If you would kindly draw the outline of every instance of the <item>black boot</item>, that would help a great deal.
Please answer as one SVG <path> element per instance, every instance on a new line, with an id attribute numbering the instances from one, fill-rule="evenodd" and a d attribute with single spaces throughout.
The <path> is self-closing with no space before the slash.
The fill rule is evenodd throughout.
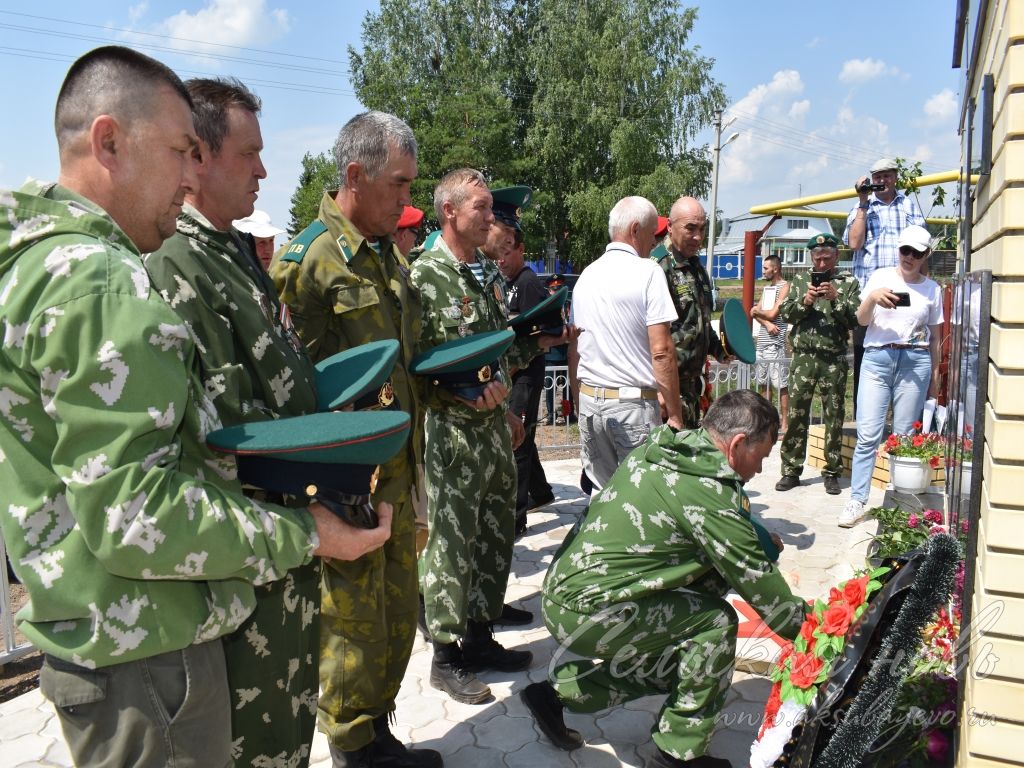
<path id="1" fill-rule="evenodd" d="M 488 622 L 468 621 L 467 634 L 462 644 L 463 661 L 466 668 L 472 671 L 495 670 L 509 672 L 527 669 L 532 661 L 532 653 L 528 651 L 517 651 L 504 648 L 493 638 L 493 630 Z"/>
<path id="2" fill-rule="evenodd" d="M 472 705 L 482 703 L 491 697 L 490 689 L 465 668 L 462 652 L 458 644 L 454 642 L 444 644 L 435 642 L 430 675 L 430 686 L 448 693 L 454 700 Z"/>
<path id="3" fill-rule="evenodd" d="M 492 625 L 523 625 L 532 623 L 534 617 L 532 612 L 523 609 L 517 608 L 509 604 L 504 604 L 499 618 L 491 622 Z"/>
<path id="4" fill-rule="evenodd" d="M 565 750 L 573 750 L 583 746 L 584 740 L 578 731 L 566 727 L 563 718 L 563 706 L 554 689 L 548 682 L 530 684 L 520 693 L 520 697 L 545 735 L 558 747 Z"/>
<path id="5" fill-rule="evenodd" d="M 391 732 L 389 726 L 389 715 L 381 715 L 374 719 L 375 738 L 373 744 L 373 768 L 442 768 L 443 761 L 440 753 L 434 750 L 410 748 L 400 742 Z"/>
<path id="6" fill-rule="evenodd" d="M 657 748 L 654 755 L 648 764 L 649 768 L 731 768 L 731 763 L 727 760 L 706 755 L 702 755 L 689 760 L 680 760 Z"/>

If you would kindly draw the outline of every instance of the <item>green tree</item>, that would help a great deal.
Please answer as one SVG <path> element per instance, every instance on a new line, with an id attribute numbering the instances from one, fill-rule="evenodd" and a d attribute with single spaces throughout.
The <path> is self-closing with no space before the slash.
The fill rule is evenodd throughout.
<path id="1" fill-rule="evenodd" d="M 482 169 L 494 186 L 523 183 L 535 188 L 534 201 L 523 217 L 528 252 L 539 253 L 549 241 L 580 267 L 600 253 L 606 240 L 607 214 L 616 200 L 629 193 L 648 196 L 663 213 L 680 194 L 707 195 L 711 166 L 706 146 L 693 146 L 693 139 L 725 102 L 722 87 L 711 78 L 712 62 L 686 46 L 697 12 L 663 0 L 381 0 L 380 11 L 368 13 L 363 21 L 361 50 L 349 49 L 351 76 L 358 97 L 366 107 L 395 113 L 411 125 L 419 141 L 419 178 L 413 188 L 414 204 L 430 211 L 433 186 L 444 173 L 463 164 Z"/>
<path id="2" fill-rule="evenodd" d="M 307 227 L 317 216 L 321 200 L 325 191 L 337 186 L 338 180 L 334 160 L 326 153 L 315 155 L 307 152 L 302 159 L 302 169 L 296 190 L 291 197 L 290 220 L 288 227 L 288 236 L 293 237 Z"/>

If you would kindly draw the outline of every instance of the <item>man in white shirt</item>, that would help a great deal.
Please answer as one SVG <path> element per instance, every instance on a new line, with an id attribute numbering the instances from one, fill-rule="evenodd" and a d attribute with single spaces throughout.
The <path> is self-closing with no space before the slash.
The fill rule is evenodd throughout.
<path id="1" fill-rule="evenodd" d="M 650 430 L 662 423 L 661 409 L 665 407 L 668 425 L 682 429 L 681 401 L 670 324 L 678 316 L 659 266 L 647 258 L 655 243 L 658 220 L 655 206 L 643 197 L 625 197 L 614 206 L 609 216 L 610 241 L 604 254 L 583 271 L 573 292 L 572 317 L 581 334 L 569 347 L 569 375 L 578 411 L 584 469 L 597 488 L 603 487 L 626 455 L 645 440 Z"/>

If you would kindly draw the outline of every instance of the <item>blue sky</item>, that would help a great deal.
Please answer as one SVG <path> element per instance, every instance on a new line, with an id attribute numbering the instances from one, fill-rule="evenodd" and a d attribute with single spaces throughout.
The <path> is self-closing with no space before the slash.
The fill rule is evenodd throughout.
<path id="1" fill-rule="evenodd" d="M 950 68 L 955 0 L 901 0 L 882 8 L 827 2 L 703 0 L 692 39 L 704 55 L 715 59 L 714 75 L 725 87 L 736 122 L 723 132 L 723 139 L 735 131 L 741 135 L 722 151 L 718 204 L 727 217 L 742 216 L 751 205 L 848 187 L 879 156 L 895 155 L 921 161 L 925 174 L 958 167 L 959 71 Z M 358 45 L 362 18 L 377 0 L 343 0 L 333 3 L 293 3 L 270 0 L 195 0 L 191 2 L 25 2 L 13 0 L 0 5 L 0 56 L 5 74 L 0 85 L 6 118 L 0 122 L 0 189 L 19 185 L 28 176 L 54 180 L 58 170 L 52 127 L 53 102 L 68 65 L 80 54 L 103 43 L 131 44 L 167 63 L 183 76 L 234 75 L 248 83 L 263 99 L 264 162 L 268 170 L 257 205 L 285 227 L 303 153 L 327 151 L 342 123 L 361 110 L 348 79 L 347 45 Z M 839 202 L 821 207 L 843 211 L 849 204 Z M 930 207 L 930 195 L 921 195 L 924 209 Z"/>

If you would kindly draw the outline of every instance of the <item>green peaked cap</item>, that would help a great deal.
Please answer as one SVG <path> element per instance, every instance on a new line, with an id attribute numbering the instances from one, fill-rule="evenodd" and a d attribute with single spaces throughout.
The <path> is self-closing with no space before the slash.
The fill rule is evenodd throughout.
<path id="1" fill-rule="evenodd" d="M 501 188 L 491 190 L 492 200 L 492 210 L 497 220 L 517 230 L 521 230 L 520 221 L 522 210 L 528 206 L 532 196 L 532 190 L 529 186 L 519 185 Z"/>
<path id="2" fill-rule="evenodd" d="M 400 411 L 364 412 L 328 411 L 287 418 L 246 423 L 217 430 L 207 435 L 207 442 L 215 451 L 236 455 L 241 480 L 254 486 L 281 493 L 302 494 L 310 484 L 351 494 L 364 495 L 370 492 L 370 478 L 376 466 L 389 460 L 403 447 L 410 429 L 410 415 Z"/>
<path id="3" fill-rule="evenodd" d="M 318 405 L 319 410 L 335 410 L 351 405 L 356 410 L 399 407 L 390 378 L 401 347 L 398 341 L 389 339 L 367 343 L 333 355 L 316 364 L 316 378 Z"/>
<path id="4" fill-rule="evenodd" d="M 509 326 L 517 336 L 529 336 L 541 334 L 558 336 L 562 334 L 564 323 L 564 317 L 563 312 L 568 294 L 568 288 L 563 286 L 535 306 L 509 320 Z"/>
<path id="5" fill-rule="evenodd" d="M 429 377 L 439 384 L 444 386 L 460 397 L 475 400 L 489 383 L 499 377 L 500 371 L 499 360 L 515 339 L 515 333 L 510 330 L 498 330 L 473 334 L 440 344 L 414 357 L 409 369 L 415 374 Z"/>
<path id="6" fill-rule="evenodd" d="M 723 345 L 729 353 L 734 355 L 743 362 L 753 364 L 756 360 L 756 350 L 750 328 L 750 324 L 742 304 L 738 299 L 730 298 L 725 303 L 721 317 L 720 328 L 722 332 Z"/>

